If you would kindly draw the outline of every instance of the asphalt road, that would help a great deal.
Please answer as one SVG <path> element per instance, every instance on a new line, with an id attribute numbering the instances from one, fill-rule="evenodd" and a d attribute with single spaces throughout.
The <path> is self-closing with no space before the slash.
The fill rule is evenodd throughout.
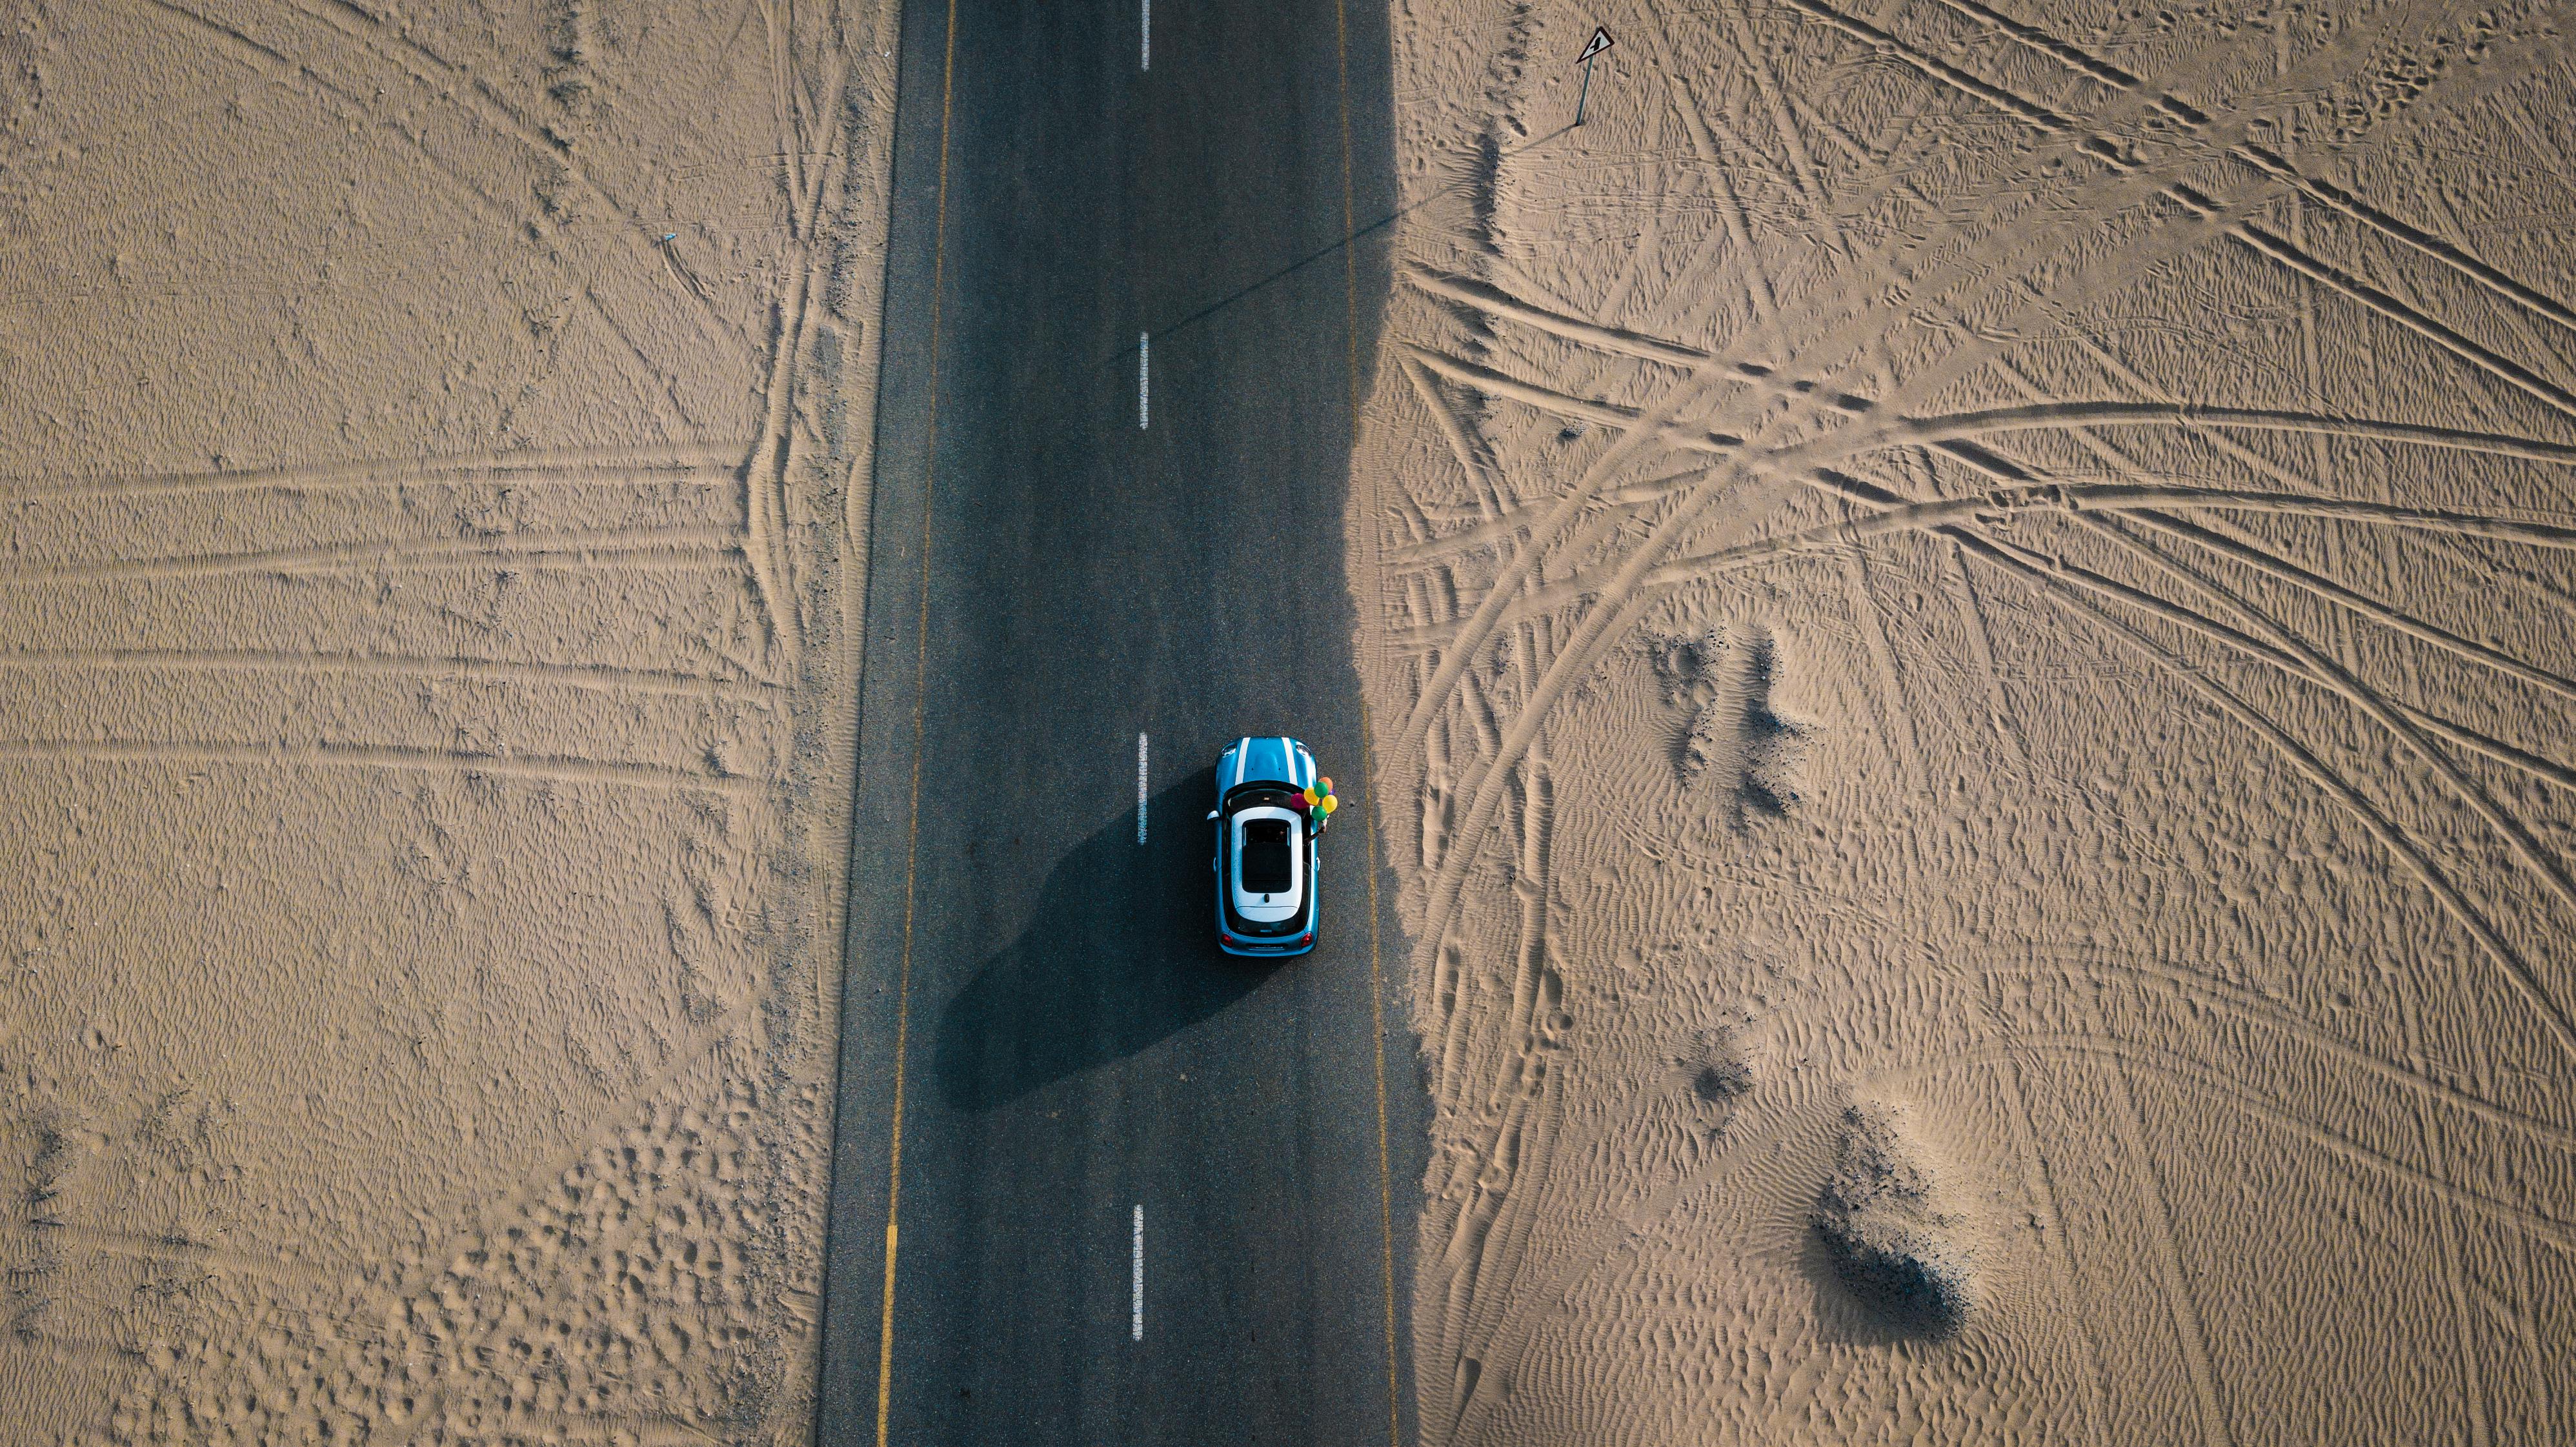
<path id="1" fill-rule="evenodd" d="M 1388 275 L 1378 230 L 1392 194 L 1385 12 L 1369 0 L 1164 0 L 1144 67 L 1141 0 L 944 0 L 906 5 L 827 1287 L 820 1435 L 826 1443 L 1358 1444 L 1413 1440 L 1404 1302 L 1425 1106 L 1395 993 L 1405 952 L 1371 859 L 1342 537 L 1354 401 Z M 1254 732 L 1302 736 L 1345 799 L 1323 851 L 1320 948 L 1284 965 L 1228 960 L 1213 947 L 1212 765 L 1225 743 Z M 1137 735 L 1150 737 L 1148 840 L 1137 842 Z M 1140 427 L 1139 333 L 1151 333 L 1147 425 Z M 1134 1286 L 1142 1210 L 1141 1340 Z"/>

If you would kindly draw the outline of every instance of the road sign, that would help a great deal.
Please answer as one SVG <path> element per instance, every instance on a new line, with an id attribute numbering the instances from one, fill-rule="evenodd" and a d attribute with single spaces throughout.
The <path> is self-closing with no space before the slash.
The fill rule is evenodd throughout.
<path id="1" fill-rule="evenodd" d="M 1573 125 L 1578 126 L 1582 125 L 1585 106 L 1588 101 L 1588 92 L 1593 59 L 1615 43 L 1605 28 L 1596 27 L 1590 40 L 1578 57 L 1578 62 L 1584 66 L 1583 84 Z"/>

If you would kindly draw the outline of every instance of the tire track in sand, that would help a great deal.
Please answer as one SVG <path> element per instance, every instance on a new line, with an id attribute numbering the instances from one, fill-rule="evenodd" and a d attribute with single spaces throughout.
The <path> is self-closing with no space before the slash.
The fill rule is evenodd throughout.
<path id="1" fill-rule="evenodd" d="M 2118 620 L 2047 585 L 2076 577 L 2064 567 L 2050 567 L 1962 527 L 1945 528 L 1973 551 L 2038 584 L 2043 599 L 2086 615 L 2150 657 L 2271 743 L 2320 789 L 2342 802 L 2389 851 L 2408 865 L 2480 947 L 2570 1055 L 2576 1057 L 2576 1037 L 2563 1012 L 2521 960 L 2421 849 L 2354 788 L 2244 701 Z M 2198 618 L 2172 605 L 2115 584 L 2108 590 L 2121 601 L 2141 604 L 2170 621 Z M 2305 649 L 2290 658 L 2294 670 L 2311 677 L 2332 667 Z M 2188 1342 L 2194 1338 L 2187 1302 L 2176 1302 L 2177 1328 Z M 1868 502 L 1884 505 L 1895 499 L 1854 486 L 1848 490 Z"/>
<path id="2" fill-rule="evenodd" d="M 2018 1161 L 2023 1162 L 2024 1188 L 2037 1205 L 2059 1311 L 2073 1322 L 2084 1351 L 2084 1417 L 2087 1437 L 2098 1447 L 2105 1447 L 2105 1371 L 2098 1342 L 2079 1293 L 2080 1271 L 2058 1201 L 2053 1167 L 2042 1148 L 2032 1119 L 2025 1073 L 2035 1061 L 2025 1059 L 2026 1052 L 2011 1050 L 1996 1065 Z"/>
<path id="3" fill-rule="evenodd" d="M 0 479 L 0 495 L 14 501 L 133 499 L 276 492 L 331 492 L 441 486 L 645 486 L 687 482 L 715 485 L 732 481 L 747 443 L 698 447 L 580 450 L 375 460 L 313 466 L 71 479 L 24 477 Z"/>
<path id="4" fill-rule="evenodd" d="M 2232 151 L 2236 158 L 2289 182 L 2303 196 L 2345 216 L 2466 277 L 2499 296 L 2570 329 L 2576 329 L 2576 309 L 2512 277 L 2466 247 L 2444 239 L 2404 219 L 2373 206 L 2334 184 L 2307 175 L 2272 148 L 2248 141 Z M 2095 82 L 2119 91 L 2144 92 L 2148 89 L 2139 78 L 2047 32 L 2015 20 L 1974 0 L 1941 0 L 1948 8 L 2003 33 L 2019 44 Z M 2188 106 L 2177 109 L 2177 118 L 2187 118 Z"/>
<path id="5" fill-rule="evenodd" d="M 350 768 L 460 775 L 481 775 L 534 782 L 614 786 L 667 791 L 704 791 L 743 797 L 759 797 L 765 786 L 749 777 L 697 773 L 659 765 L 529 754 L 484 754 L 465 751 L 335 742 L 272 745 L 210 740 L 101 739 L 0 739 L 0 759 L 25 763 L 78 762 L 307 768 Z"/>
<path id="6" fill-rule="evenodd" d="M 1479 604 L 1479 609 L 1465 628 L 1461 628 L 1461 638 L 1466 646 L 1456 649 L 1438 664 L 1427 688 L 1414 709 L 1414 718 L 1427 718 L 1427 711 L 1436 707 L 1445 693 L 1445 682 L 1451 685 L 1463 667 L 1463 655 L 1468 653 L 1484 631 L 1489 631 L 1494 621 L 1494 614 L 1502 610 L 1502 596 L 1507 590 L 1503 583 L 1535 565 L 1535 561 L 1553 539 L 1547 534 L 1563 528 L 1569 515 L 1581 505 L 1585 494 L 1597 486 L 1597 479 L 1626 458 L 1623 449 L 1635 444 L 1639 426 L 1649 425 L 1649 417 L 1639 417 L 1617 446 L 1588 472 L 1580 486 L 1558 499 L 1558 507 L 1533 530 L 1533 538 L 1504 570 L 1507 577 L 1499 580 Z M 2212 219 L 2223 214 L 2223 209 L 2211 200 L 2196 197 L 2192 199 L 2192 213 L 2205 219 Z M 1945 376 L 1962 371 L 1966 361 L 1976 352 L 1976 348 L 1965 348 L 1947 367 L 1934 369 L 1938 376 Z M 2115 168 L 2115 174 L 2134 183 L 2141 183 L 2141 168 L 2131 163 Z M 2111 270 L 2116 275 L 2135 273 L 2142 260 L 2131 256 L 2127 263 L 2121 263 Z M 1516 384 L 1525 387 L 1525 397 L 1539 403 L 1544 389 L 1528 389 L 1528 384 Z M 1703 384 L 1709 366 L 1704 365 L 1690 380 L 1690 384 Z M 1666 402 L 1661 412 L 1676 412 L 1686 402 Z M 1919 378 L 1916 384 L 1908 384 L 1925 390 L 1938 378 Z M 2255 199 L 2250 196 L 2239 196 L 2230 206 L 2244 206 Z M 1651 425 L 1662 427 L 1669 424 L 1669 417 L 1651 417 Z M 2170 193 L 2169 185 L 2154 185 L 2155 193 Z M 1814 386 L 1801 386 L 1801 394 L 1814 394 Z M 2192 245 L 2197 245 L 2197 237 L 2183 237 Z M 2236 132 L 2244 128 L 2244 121 L 2236 121 Z M 2130 185 L 2130 191 L 2143 191 L 2140 185 Z M 1443 881 L 1443 893 L 1448 893 L 1448 881 Z M 2155 178 L 2143 178 L 2150 186 Z M 2208 125 L 2208 116 L 2201 117 Z"/>
<path id="7" fill-rule="evenodd" d="M 0 650 L 0 668 L 52 669 L 61 667 L 199 672 L 279 672 L 313 676 L 370 675 L 545 686 L 687 698 L 724 698 L 747 704 L 773 700 L 782 686 L 768 681 L 587 664 L 535 662 L 477 658 L 282 650 L 103 647 L 86 649 Z"/>
<path id="8" fill-rule="evenodd" d="M 547 534 L 516 534 L 474 539 L 422 538 L 86 563 L 67 563 L 0 571 L 0 586 L 55 586 L 74 583 L 154 581 L 259 572 L 324 573 L 450 566 L 605 571 L 674 567 L 693 570 L 732 565 L 743 557 L 742 537 L 731 529 L 664 528 Z"/>
<path id="9" fill-rule="evenodd" d="M 2008 1044 L 1973 1046 L 1874 1073 L 1872 1082 L 1923 1080 L 1949 1066 L 1993 1064 L 2016 1050 L 2110 1064 L 2113 1075 L 2122 1075 L 2130 1065 L 2151 1070 L 2155 1077 L 2183 1084 L 2362 1170 L 2404 1182 L 2445 1204 L 2474 1212 L 2576 1258 L 2576 1224 L 2462 1187 L 2439 1174 L 2320 1125 L 2224 1075 L 2154 1047 L 2126 1042 L 2108 1031 L 2093 1029 L 2081 1034 L 2028 1033 L 2014 1036 Z"/>
<path id="10" fill-rule="evenodd" d="M 2107 519 L 2077 518 L 2097 535 L 2113 541 L 2131 556 L 2189 588 L 2215 600 L 2249 624 L 2257 635 L 2299 660 L 2320 683 L 2374 720 L 2403 747 L 2424 762 L 2447 787 L 2503 838 L 2516 857 L 2572 910 L 2576 910 L 2576 887 L 2520 821 L 2505 813 L 2485 790 L 2468 777 L 2400 714 L 2395 704 L 2364 685 L 2292 631 L 2234 591 L 2144 543 Z M 2142 514 L 2147 521 L 2171 521 L 2148 510 Z"/>
<path id="11" fill-rule="evenodd" d="M 2195 691 L 2268 744 L 2321 792 L 2341 804 L 2393 856 L 2409 868 L 2479 947 L 2569 1058 L 2576 1061 L 2576 1028 L 2521 958 L 2420 847 L 2350 783 L 2332 771 L 2307 748 L 2233 692 L 2126 623 L 2067 590 L 2044 584 L 2080 582 L 2076 574 L 2020 557 L 1984 539 L 1972 537 L 1970 550 L 1995 563 L 2007 574 L 2041 581 L 2040 598 L 2089 620 Z M 2119 598 L 2175 622 L 2184 611 L 2150 597 Z"/>
<path id="12" fill-rule="evenodd" d="M 330 110 L 335 108 L 353 124 L 381 129 L 421 156 L 448 185 L 502 234 L 518 235 L 528 226 L 528 218 L 499 201 L 447 158 L 430 149 L 423 136 L 374 110 L 363 85 L 340 86 L 309 63 L 174 0 L 127 0 L 213 45 L 226 57 Z M 579 292 L 601 320 L 657 379 L 678 415 L 689 419 L 690 409 L 678 398 L 676 374 L 644 355 L 630 331 L 606 309 L 584 279 L 549 247 L 531 247 L 566 283 L 580 282 Z M 698 328 L 719 327 L 718 346 L 739 354 L 746 348 L 742 338 L 714 321 L 704 296 L 692 296 L 701 306 L 695 314 Z M 642 238 L 632 227 L 614 233 L 629 241 L 629 260 Z M 434 98 L 450 98 L 434 84 L 421 86 Z M 509 137 L 524 146 L 524 137 Z"/>
<path id="13" fill-rule="evenodd" d="M 2408 1098 L 2438 1105 L 2524 1139 L 2576 1155 L 2576 1126 L 2543 1119 L 2433 1077 L 2426 1058 L 2392 1059 L 2318 1025 L 2284 1005 L 2209 974 L 2151 961 L 2107 957 L 2095 947 L 2038 947 L 2027 959 L 1983 962 L 1970 971 L 1987 982 L 2009 979 L 2040 983 L 2078 975 L 2094 990 L 2114 983 L 2168 999 L 2179 1010 L 2205 1009 L 2231 1020 L 2260 1025 L 2273 1034 L 2404 1092 Z"/>
<path id="14" fill-rule="evenodd" d="M 2397 633 L 2501 673 L 2533 687 L 2576 701 L 2576 683 L 2511 655 L 2405 613 L 2383 601 L 2292 562 L 2263 547 L 2235 527 L 2169 519 L 2155 521 L 2161 510 L 2141 509 L 2150 527 L 2243 565 L 2250 570 L 2327 601 L 2350 614 L 2370 619 Z M 2066 428 L 2064 433 L 2123 475 L 2142 476 L 2153 471 L 2085 427 Z M 1996 368 L 2019 392 L 2036 399 L 2045 395 L 2038 383 L 2007 359 L 1997 359 Z M 2358 663 L 2346 635 L 2339 662 L 2345 671 L 2357 675 Z M 2311 491 L 2325 492 L 2313 479 L 2300 479 Z"/>
<path id="15" fill-rule="evenodd" d="M 1538 537 L 1534 534 L 1531 542 L 1528 546 L 1534 551 L 1539 547 Z M 1467 647 L 1472 648 L 1482 640 L 1470 637 L 1467 641 Z M 1460 850 L 1454 850 L 1450 852 L 1455 856 L 1461 855 L 1466 851 Z M 1603 607 L 1606 610 L 1610 601 L 1606 597 L 1603 601 Z M 1474 832 L 1471 818 L 1471 823 L 1468 832 L 1472 837 Z M 1432 700 L 1432 707 L 1439 707 L 1439 700 Z M 1531 707 L 1529 703 L 1524 703 L 1524 710 L 1529 711 Z M 1499 592 L 1507 591 L 1498 585 L 1496 591 Z M 1640 409 L 1640 414 L 1644 415 L 1647 409 Z M 1473 630 L 1461 630 L 1462 635 Z"/>
<path id="16" fill-rule="evenodd" d="M 398 30 L 347 0 L 288 0 L 292 11 L 324 26 L 395 66 L 416 88 L 437 101 L 460 107 L 521 147 L 557 167 L 621 223 L 611 231 L 630 261 L 644 267 L 657 260 L 650 245 L 651 228 L 581 161 L 567 142 L 532 123 L 484 78 L 451 63 L 416 39 L 407 27 Z M 707 297 L 684 285 L 679 291 L 690 298 L 698 325 L 713 340 L 744 361 L 744 342 Z M 170 0 L 144 0 L 151 4 L 193 15 Z M 299 67 L 313 74 L 310 61 L 299 61 Z"/>
<path id="17" fill-rule="evenodd" d="M 2471 515 L 2293 493 L 2149 484 L 2077 484 L 2051 483 L 1998 488 L 1932 502 L 1894 503 L 1849 519 L 1725 548 L 1683 555 L 1649 569 L 1642 587 L 1668 593 L 1748 568 L 1859 547 L 1892 534 L 1943 530 L 1962 523 L 2007 524 L 2035 515 L 2083 512 L 2115 514 L 2142 508 L 2267 513 L 2426 530 L 2435 534 L 2511 542 L 2556 550 L 2576 548 L 2576 528 L 2499 516 Z M 1598 572 L 1576 573 L 1518 595 L 1505 617 L 1511 622 L 1550 613 L 1606 587 Z M 1451 624 L 1439 623 L 1387 634 L 1396 645 L 1427 648 L 1449 645 Z M 1854 485 L 1831 468 L 1809 472 L 1837 492 Z M 2253 643 L 2255 653 L 2277 656 L 2278 651 Z"/>
<path id="18" fill-rule="evenodd" d="M 1604 478 L 1637 452 L 1642 434 L 1672 424 L 1720 368 L 1746 360 L 1740 343 L 1723 362 L 1704 363 L 1654 407 L 1642 410 L 1615 444 L 1537 525 L 1472 615 L 1452 650 L 1441 657 L 1404 737 L 1414 740 L 1508 606 L 1510 592 L 1541 563 L 1541 557 Z M 1634 589 L 1643 564 L 1695 523 L 1721 487 L 1734 485 L 1741 469 L 1728 468 L 1683 503 L 1620 569 L 1570 642 L 1562 664 L 1576 660 L 1587 669 L 1643 606 Z M 1538 727 L 1534 716 L 1525 729 L 1516 725 L 1503 757 L 1483 762 L 1461 836 L 1434 879 L 1423 949 L 1434 949 L 1447 932 L 1464 878 L 1465 842 L 1479 839 L 1496 803 L 1495 774 Z M 2168 230 L 2165 245 L 2177 254 L 2217 235 L 2220 218 L 2265 197 L 2259 187 L 2222 203 L 2198 196 L 2189 211 L 2197 225 Z M 2173 186 L 2131 160 L 2076 190 L 2105 200 L 2170 194 Z M 2135 276 L 2151 252 L 2134 246 L 2123 256 L 2094 264 L 2055 291 L 2060 298 Z M 1907 381 L 1904 391 L 1928 394 L 1981 362 L 1996 349 L 1980 339 L 1957 348 L 1944 362 Z M 2016 236 L 2011 257 L 1981 259 L 1975 275 L 2018 275 L 2019 262 L 2061 239 L 2052 228 L 2031 226 Z M 1883 306 L 1851 311 L 1842 329 L 1863 335 L 1881 332 L 1895 323 Z M 1803 419 L 1819 397 L 1832 401 L 1842 394 L 1807 383 L 1792 390 L 1793 407 L 1784 420 Z M 1837 302 L 1877 301 L 1886 294 L 1884 281 L 1861 291 L 1857 277 L 1836 289 Z M 1831 329 L 1804 342 L 1803 349 L 1838 356 L 1851 339 Z M 1554 669 L 1529 706 L 1542 715 L 1568 681 Z M 2236 116 L 2225 125 L 2203 116 L 2212 141 L 2246 130 L 2248 119 Z M 1901 245 L 1918 254 L 1956 229 L 1956 223 Z M 1875 261 L 1864 270 L 1873 283 L 1892 272 L 1891 265 Z M 1789 335 L 1789 325 L 1774 312 L 1774 323 L 1756 333 Z M 1925 279 L 1919 275 L 1896 284 L 1918 289 Z"/>
<path id="19" fill-rule="evenodd" d="M 2426 339 L 2464 362 L 2532 395 L 2562 413 L 2576 419 L 2576 396 L 2384 291 L 2354 277 L 2251 222 L 2238 219 L 2224 229 L 2229 238 Z M 1780 0 L 1868 43 L 1873 49 L 2052 137 L 2070 133 L 2073 123 L 2038 103 L 1987 83 L 1915 49 L 1891 34 L 1813 0 Z M 2390 234 L 2512 300 L 2534 307 L 2557 320 L 2567 309 L 2402 222 Z M 2242 140 L 2226 152 L 2259 172 L 2315 199 L 2315 184 L 2275 153 Z M 2198 129 L 2208 118 L 2161 94 L 2154 99 L 2190 128 Z M 2167 191 L 2167 198 L 2197 212 L 2207 203 L 2203 195 L 2178 183 Z M 2096 159 L 2123 170 L 2131 164 L 2114 147 L 2087 145 Z M 2367 209 L 2344 205 L 2334 208 L 2372 225 Z M 2113 87 L 2123 93 L 2145 95 L 2143 88 Z"/>
<path id="20" fill-rule="evenodd" d="M 1696 399 L 1718 371 L 1751 360 L 1741 340 L 1726 359 L 1703 364 L 1637 419 L 1533 527 L 1530 541 L 1516 551 L 1460 633 L 1463 646 L 1438 662 L 1397 739 L 1407 749 L 1417 748 L 1433 714 L 1449 696 L 1474 649 L 1491 630 L 1507 595 L 1535 568 L 1593 491 L 1641 450 L 1640 432 L 1663 428 Z M 1842 308 L 1841 328 L 1792 327 L 1786 318 L 1754 333 L 1772 338 L 1805 335 L 1807 351 L 1838 355 L 1836 348 L 1893 325 L 1881 303 L 1887 295 L 1892 262 L 1868 267 L 1869 273 L 1823 289 L 1800 308 L 1800 320 Z M 2134 163 L 2072 187 L 2065 201 L 2091 200 L 2097 208 L 2117 206 L 2169 189 Z M 2004 256 L 1981 257 L 1976 268 L 1949 262 L 1952 275 L 2017 274 L 2023 262 L 2072 232 L 2068 228 L 2022 227 Z M 1967 222 L 1953 219 L 1898 244 L 1897 252 L 1929 257 L 1958 238 Z M 2332 80 L 2341 53 L 2369 38 L 2388 38 L 2366 27 L 2344 37 L 2337 51 L 2296 73 L 2298 81 Z M 2120 262 L 2092 269 L 2108 277 L 2128 278 L 2152 257 L 2135 251 Z M 2031 160 L 2085 156 L 2099 161 L 2099 153 L 2065 142 Z M 2133 98 L 2123 98 L 2123 107 L 2099 119 L 2106 124 L 2154 109 Z M 1893 281 L 1900 295 L 1924 287 L 1938 272 L 1927 272 Z M 2245 131 L 2249 119 L 2239 115 L 2209 122 L 2214 130 L 2234 134 Z M 2203 234 L 2174 235 L 2166 245 L 2175 252 L 2201 244 Z M 1770 294 L 1757 269 L 1750 286 L 1764 302 Z M 1880 191 L 1903 184 L 1893 177 Z"/>

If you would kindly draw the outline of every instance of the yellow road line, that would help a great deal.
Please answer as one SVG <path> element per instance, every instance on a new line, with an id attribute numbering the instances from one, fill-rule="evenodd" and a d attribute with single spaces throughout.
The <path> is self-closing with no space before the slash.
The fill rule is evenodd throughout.
<path id="1" fill-rule="evenodd" d="M 1374 1051 L 1377 1122 L 1377 1151 L 1380 1181 L 1384 1342 L 1387 1372 L 1387 1405 L 1390 1447 L 1402 1447 L 1399 1404 L 1400 1388 L 1392 1234 L 1392 1194 L 1379 891 L 1375 849 L 1373 740 L 1363 681 L 1360 702 L 1364 863 L 1368 882 L 1372 1042 Z M 1360 425 L 1360 364 L 1357 335 L 1356 232 L 1348 63 L 1347 0 L 1336 0 L 1337 60 L 1339 72 L 1343 183 L 1346 325 L 1350 422 L 1355 453 Z"/>
<path id="2" fill-rule="evenodd" d="M 1363 849 L 1369 877 L 1372 1019 L 1377 1101 L 1385 1339 L 1388 1380 L 1389 1447 L 1401 1447 L 1391 1210 L 1391 1170 L 1389 1144 L 1383 972 L 1379 954 L 1380 936 L 1377 869 L 1374 851 L 1374 809 L 1369 797 L 1374 778 L 1369 714 L 1364 696 L 1361 702 L 1363 789 L 1362 824 L 1367 836 Z"/>
<path id="3" fill-rule="evenodd" d="M 922 522 L 913 746 L 912 750 L 903 937 L 898 978 L 897 1029 L 895 1045 L 876 1424 L 876 1447 L 886 1447 L 889 1431 L 907 1051 L 914 934 L 921 786 L 926 714 L 926 669 L 938 407 L 938 369 L 955 50 L 956 0 L 950 0 L 947 11 L 929 342 L 929 386 Z"/>

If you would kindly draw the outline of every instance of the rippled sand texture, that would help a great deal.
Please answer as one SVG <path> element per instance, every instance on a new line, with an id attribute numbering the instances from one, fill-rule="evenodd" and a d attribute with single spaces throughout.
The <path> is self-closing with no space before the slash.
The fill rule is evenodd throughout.
<path id="1" fill-rule="evenodd" d="M 891 7 L 823 4 L 344 4 L 313 0 L 0 0 L 0 1000 L 0 1439 L 15 1442 L 768 1441 L 809 1431 L 864 501 L 893 63 Z"/>
<path id="2" fill-rule="evenodd" d="M 2576 118 L 2564 13 L 2542 4 L 2006 5 L 1967 0 L 1741 0 L 1586 9 L 1424 0 L 1398 6 L 1399 267 L 1354 508 L 1364 652 L 1436 1121 L 1414 1317 L 1425 1440 L 1485 1444 L 2052 1440 L 2083 1442 L 2543 1441 L 2576 1434 L 2576 556 Z M 1597 19 L 1614 32 L 1578 130 L 1575 57 Z"/>

